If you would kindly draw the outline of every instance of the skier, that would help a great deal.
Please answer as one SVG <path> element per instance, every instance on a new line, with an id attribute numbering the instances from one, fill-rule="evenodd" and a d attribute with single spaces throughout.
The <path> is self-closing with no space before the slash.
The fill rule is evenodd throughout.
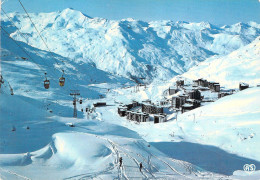
<path id="1" fill-rule="evenodd" d="M 122 165 L 122 157 L 119 158 L 120 168 Z"/>
<path id="2" fill-rule="evenodd" d="M 140 167 L 139 168 L 141 172 L 142 169 L 142 162 L 140 162 Z"/>

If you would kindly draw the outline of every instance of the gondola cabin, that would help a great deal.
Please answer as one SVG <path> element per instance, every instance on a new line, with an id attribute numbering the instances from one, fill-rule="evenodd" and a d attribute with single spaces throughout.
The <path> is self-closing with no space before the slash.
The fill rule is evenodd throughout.
<path id="1" fill-rule="evenodd" d="M 59 79 L 59 84 L 62 88 L 65 84 L 65 79 L 66 78 L 62 77 Z"/>
<path id="2" fill-rule="evenodd" d="M 49 89 L 50 85 L 50 81 L 46 79 L 44 82 L 44 87 L 45 89 Z"/>

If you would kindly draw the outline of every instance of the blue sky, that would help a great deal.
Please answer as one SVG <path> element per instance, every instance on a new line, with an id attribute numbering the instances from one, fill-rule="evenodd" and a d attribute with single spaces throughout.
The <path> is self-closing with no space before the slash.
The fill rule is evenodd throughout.
<path id="1" fill-rule="evenodd" d="M 118 20 L 121 19 L 131 17 L 135 19 L 147 21 L 156 20 L 167 20 L 180 21 L 197 22 L 206 21 L 216 25 L 231 24 L 242 22 L 254 21 L 260 23 L 260 2 L 257 0 L 21 0 L 26 8 L 30 12 L 50 12 L 62 10 L 69 7 L 78 10 L 91 17 L 99 17 Z M 6 0 L 2 6 L 7 12 L 15 12 L 13 11 L 23 12 L 18 0 Z"/>

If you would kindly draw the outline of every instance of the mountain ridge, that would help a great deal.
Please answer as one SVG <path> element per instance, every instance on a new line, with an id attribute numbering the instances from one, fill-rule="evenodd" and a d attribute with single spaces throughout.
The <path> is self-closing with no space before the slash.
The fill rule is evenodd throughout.
<path id="1" fill-rule="evenodd" d="M 29 14 L 52 51 L 62 56 L 77 62 L 92 63 L 98 68 L 104 71 L 130 78 L 135 79 L 146 77 L 145 82 L 150 82 L 155 79 L 166 80 L 183 73 L 204 60 L 215 55 L 225 55 L 253 41 L 256 37 L 260 35 L 260 25 L 254 22 L 246 23 L 239 23 L 229 26 L 218 27 L 207 22 L 191 23 L 179 21 L 175 23 L 172 21 L 155 21 L 147 22 L 135 20 L 131 18 L 119 20 L 109 20 L 102 18 L 93 18 L 87 17 L 81 12 L 68 8 L 60 12 Z M 10 13 L 9 15 L 23 33 L 27 35 L 27 41 L 19 35 L 16 30 L 12 30 L 12 37 L 17 40 L 26 42 L 32 46 L 46 51 L 46 48 L 28 19 L 25 15 L 17 13 Z M 10 25 L 9 20 L 3 16 L 2 21 L 2 25 Z M 28 24 L 22 26 L 20 24 Z"/>

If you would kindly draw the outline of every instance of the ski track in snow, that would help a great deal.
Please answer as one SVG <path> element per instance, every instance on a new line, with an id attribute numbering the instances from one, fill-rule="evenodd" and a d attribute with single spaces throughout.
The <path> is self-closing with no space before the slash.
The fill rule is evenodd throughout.
<path id="1" fill-rule="evenodd" d="M 0 170 L 12 175 L 13 175 L 26 180 L 31 180 L 31 179 L 25 176 L 19 174 L 10 170 L 6 170 L 6 169 L 0 167 Z M 1 174 L 1 173 L 0 172 L 0 174 Z"/>
<path id="2" fill-rule="evenodd" d="M 143 159 L 143 162 L 147 161 L 145 157 L 144 157 L 140 154 L 136 152 L 130 152 L 132 151 L 125 147 L 121 147 L 120 145 L 108 138 L 92 134 L 87 133 L 83 133 L 86 134 L 91 135 L 104 140 L 108 141 L 116 155 L 115 166 L 116 167 L 118 167 L 118 177 L 122 177 L 122 174 L 125 179 L 134 179 L 138 178 L 145 179 L 158 179 L 162 178 L 164 179 L 166 177 L 160 177 L 156 176 L 151 172 L 143 165 L 143 169 L 146 171 L 139 171 L 139 163 L 142 162 L 142 161 L 138 161 L 138 160 L 130 154 L 134 154 L 139 157 Z M 168 163 L 145 149 L 142 145 L 137 142 L 133 142 L 140 147 L 153 157 L 157 159 L 170 169 L 171 171 L 175 173 L 171 175 L 175 175 L 177 174 L 186 179 L 194 179 L 187 176 L 179 172 Z M 84 175 L 74 176 L 75 177 L 83 176 L 80 179 L 88 177 L 94 177 L 108 171 L 102 171 L 97 174 L 93 175 L 85 176 Z M 120 168 L 118 164 L 119 160 L 119 157 L 123 157 L 123 159 L 122 168 Z M 150 165 L 157 170 L 159 169 L 157 167 L 152 164 Z M 179 163 L 179 161 L 177 160 L 171 159 L 171 161 Z M 182 164 L 187 170 L 187 165 Z M 166 176 L 170 176 L 170 174 L 167 174 L 163 173 Z M 132 169 L 134 165 L 134 169 L 138 169 L 136 171 Z M 189 168 L 190 173 L 193 170 Z M 163 172 L 158 171 L 158 173 L 162 173 Z M 205 175 L 204 178 L 208 178 Z M 127 173 L 130 172 L 129 176 Z M 129 165 L 129 161 L 133 163 L 130 163 Z M 198 174 L 193 173 L 196 175 Z M 137 176 L 140 175 L 141 173 L 141 176 Z M 132 176 L 135 175 L 135 177 Z M 126 162 L 128 163 L 123 163 Z M 135 172 L 137 173 L 132 173 Z"/>

